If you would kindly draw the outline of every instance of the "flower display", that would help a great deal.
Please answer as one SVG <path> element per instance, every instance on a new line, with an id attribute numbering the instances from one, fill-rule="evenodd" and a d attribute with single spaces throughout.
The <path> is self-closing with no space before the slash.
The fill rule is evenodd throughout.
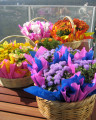
<path id="1" fill-rule="evenodd" d="M 53 26 L 52 30 L 49 32 L 51 32 L 51 36 L 55 39 L 62 42 L 63 43 L 67 42 L 71 42 L 75 40 L 76 41 L 82 40 L 85 39 L 94 39 L 90 36 L 94 33 L 87 32 L 89 28 L 89 27 L 85 21 L 84 23 L 84 21 L 77 18 L 74 18 L 73 21 L 74 24 L 72 28 L 72 25 L 69 19 L 58 20 Z"/>
<path id="2" fill-rule="evenodd" d="M 93 55 L 94 53 L 92 49 L 91 49 L 87 52 L 85 48 L 84 47 L 81 51 L 79 50 L 73 50 L 62 45 L 58 47 L 58 48 L 50 50 L 50 51 L 43 47 L 40 47 L 37 52 L 32 51 L 30 54 L 32 56 L 25 54 L 25 58 L 31 63 L 28 66 L 29 69 L 31 73 L 31 77 L 34 82 L 36 86 L 32 86 L 24 89 L 26 91 L 32 94 L 45 99 L 50 100 L 56 101 L 57 99 L 58 101 L 73 102 L 80 101 L 93 94 L 95 94 L 96 90 L 96 59 L 93 59 Z"/>
<path id="3" fill-rule="evenodd" d="M 22 28 L 19 24 L 20 30 L 21 28 L 21 33 L 25 36 L 27 36 L 30 40 L 34 41 L 39 40 L 43 38 L 47 38 L 50 37 L 50 30 L 52 30 L 53 24 L 50 22 L 45 22 L 35 21 L 37 22 L 32 21 L 31 22 L 27 22 L 23 24 L 23 26 Z"/>
<path id="4" fill-rule="evenodd" d="M 5 78 L 12 78 L 10 79 L 20 78 L 28 76 L 30 76 L 30 72 L 27 67 L 27 63 L 28 65 L 27 61 L 24 56 L 25 53 L 30 54 L 29 51 L 33 51 L 33 46 L 26 42 L 24 43 L 16 43 L 16 41 L 8 43 L 6 40 L 3 44 L 0 44 L 0 77 Z"/>

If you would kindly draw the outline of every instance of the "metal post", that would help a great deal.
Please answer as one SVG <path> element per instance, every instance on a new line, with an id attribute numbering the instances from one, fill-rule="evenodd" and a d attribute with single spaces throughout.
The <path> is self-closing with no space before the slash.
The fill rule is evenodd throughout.
<path id="1" fill-rule="evenodd" d="M 28 19 L 30 22 L 31 18 L 31 6 L 28 6 Z"/>

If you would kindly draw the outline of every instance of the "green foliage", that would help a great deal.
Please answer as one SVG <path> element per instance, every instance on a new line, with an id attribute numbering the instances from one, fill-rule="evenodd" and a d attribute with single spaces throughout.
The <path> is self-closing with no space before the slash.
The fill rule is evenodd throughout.
<path id="1" fill-rule="evenodd" d="M 42 46 L 49 50 L 54 49 L 59 46 L 57 45 L 60 45 L 60 41 L 58 41 L 52 38 L 43 38 L 45 39 L 39 40 L 38 47 L 38 49 L 41 45 Z"/>
<path id="2" fill-rule="evenodd" d="M 58 30 L 56 34 L 61 37 L 61 36 L 68 35 L 70 34 L 69 30 L 65 29 L 64 31 L 62 30 Z"/>
<path id="3" fill-rule="evenodd" d="M 81 71 L 81 76 L 82 74 L 85 78 L 85 83 L 91 83 L 91 80 L 94 79 L 94 75 L 96 71 L 96 64 L 94 64 L 93 63 L 92 68 L 90 64 L 90 68 L 87 70 L 83 68 L 85 67 L 81 66 L 76 69 L 76 72 Z"/>

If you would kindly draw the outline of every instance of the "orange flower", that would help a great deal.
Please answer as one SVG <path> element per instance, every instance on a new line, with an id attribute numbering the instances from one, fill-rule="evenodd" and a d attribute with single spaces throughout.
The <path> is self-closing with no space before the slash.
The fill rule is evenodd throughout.
<path id="1" fill-rule="evenodd" d="M 35 44 L 38 44 L 40 42 L 37 40 L 36 39 Z"/>
<path id="2" fill-rule="evenodd" d="M 46 40 L 42 39 L 41 42 L 44 42 Z"/>
<path id="3" fill-rule="evenodd" d="M 52 38 L 49 38 L 48 41 L 51 42 L 52 42 Z"/>

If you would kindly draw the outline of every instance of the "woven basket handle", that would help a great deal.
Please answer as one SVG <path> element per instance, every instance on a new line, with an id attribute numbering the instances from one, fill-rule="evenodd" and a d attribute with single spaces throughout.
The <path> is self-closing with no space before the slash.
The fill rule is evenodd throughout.
<path id="1" fill-rule="evenodd" d="M 75 26 L 73 20 L 70 18 L 72 17 L 66 16 L 62 19 L 69 19 L 70 22 L 72 26 L 72 28 L 74 28 L 73 34 L 75 35 Z"/>
<path id="2" fill-rule="evenodd" d="M 6 40 L 13 37 L 21 38 L 25 38 L 25 41 L 30 43 L 33 47 L 35 47 L 35 43 L 29 39 L 29 38 L 25 36 L 15 35 L 10 35 L 12 36 L 8 36 L 4 38 L 0 41 L 0 44 Z"/>
<path id="3" fill-rule="evenodd" d="M 29 22 L 31 22 L 39 19 L 45 20 L 44 21 L 48 22 L 48 20 L 42 17 L 38 17 L 33 19 Z"/>

